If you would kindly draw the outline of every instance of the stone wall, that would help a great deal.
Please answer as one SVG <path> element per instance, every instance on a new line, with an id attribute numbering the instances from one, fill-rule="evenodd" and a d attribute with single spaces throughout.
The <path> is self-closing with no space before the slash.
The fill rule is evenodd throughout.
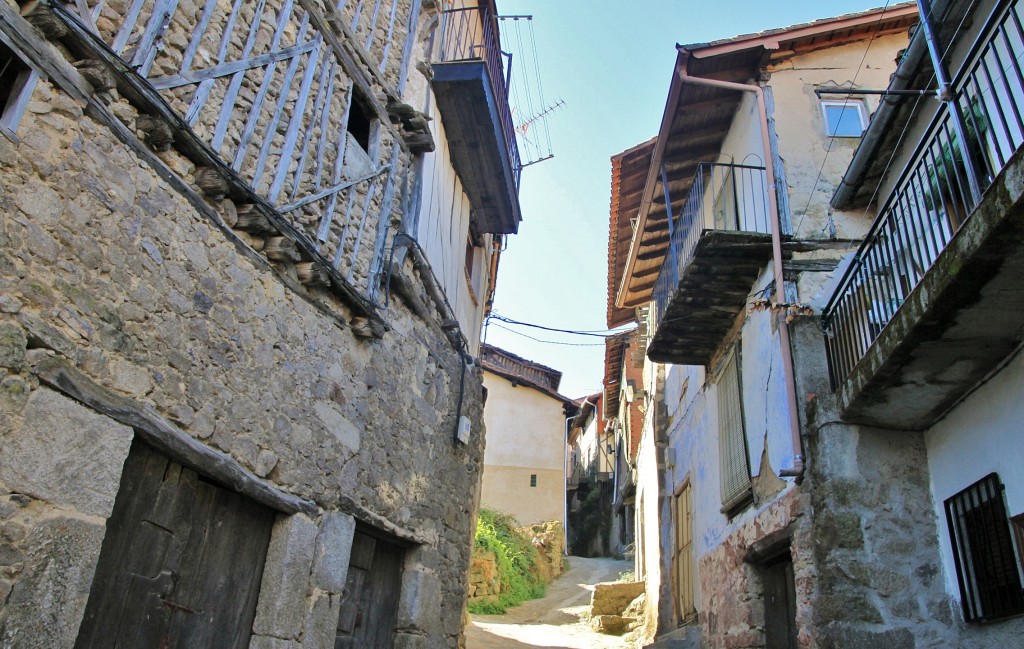
<path id="1" fill-rule="evenodd" d="M 355 520 L 413 542 L 404 562 L 398 647 L 455 647 L 459 641 L 482 456 L 482 436 L 475 432 L 468 446 L 453 443 L 458 406 L 480 432 L 482 401 L 479 373 L 471 368 L 462 380 L 462 360 L 440 328 L 417 317 L 394 295 L 384 318 L 391 329 L 378 338 L 359 336 L 348 325 L 348 307 L 325 290 L 301 295 L 290 278 L 253 254 L 252 241 L 199 210 L 166 177 L 169 170 L 191 183 L 192 164 L 172 150 L 160 154 L 165 168 L 155 169 L 138 141 L 125 143 L 59 88 L 40 81 L 17 132 L 19 143 L 0 136 L 0 467 L 0 587 L 5 605 L 0 610 L 0 645 L 73 647 L 128 445 L 138 431 L 86 407 L 40 381 L 39 364 L 59 359 L 93 384 L 134 404 L 269 487 L 314 503 L 313 512 L 279 516 L 271 546 L 260 600 L 252 647 L 330 647 Z"/>

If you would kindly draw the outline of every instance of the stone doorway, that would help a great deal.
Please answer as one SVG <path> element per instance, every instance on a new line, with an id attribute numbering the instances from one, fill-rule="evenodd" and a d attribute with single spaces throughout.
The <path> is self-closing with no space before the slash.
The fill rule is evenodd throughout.
<path id="1" fill-rule="evenodd" d="M 96 649 L 114 647 L 121 649 L 247 649 L 275 512 L 245 497 L 224 488 L 163 455 L 136 439 L 125 463 L 120 486 L 108 526 L 75 649 Z"/>

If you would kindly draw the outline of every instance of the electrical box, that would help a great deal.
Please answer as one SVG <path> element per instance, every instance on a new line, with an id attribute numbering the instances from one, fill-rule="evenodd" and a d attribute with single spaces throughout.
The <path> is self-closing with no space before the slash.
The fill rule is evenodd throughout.
<path id="1" fill-rule="evenodd" d="M 470 437 L 472 426 L 470 419 L 464 415 L 459 418 L 457 434 L 456 439 L 463 444 L 468 444 Z"/>

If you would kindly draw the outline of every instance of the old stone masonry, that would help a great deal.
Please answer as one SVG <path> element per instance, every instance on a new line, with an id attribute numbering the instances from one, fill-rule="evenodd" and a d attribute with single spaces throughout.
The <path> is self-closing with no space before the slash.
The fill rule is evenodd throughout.
<path id="1" fill-rule="evenodd" d="M 434 3 L 405 0 L 327 5 L 314 1 L 42 3 L 8 1 L 0 10 L 0 181 L 0 647 L 334 647 L 456 647 L 462 631 L 473 514 L 477 507 L 482 456 L 482 394 L 472 314 L 452 312 L 453 290 L 432 274 L 430 252 L 394 241 L 415 240 L 412 163 L 422 158 L 425 130 L 416 137 L 387 108 L 425 104 L 430 88 L 416 66 L 437 13 Z"/>

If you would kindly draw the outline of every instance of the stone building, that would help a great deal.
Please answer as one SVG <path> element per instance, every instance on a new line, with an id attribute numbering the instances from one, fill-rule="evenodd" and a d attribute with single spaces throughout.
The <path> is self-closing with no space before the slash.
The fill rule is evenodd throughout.
<path id="1" fill-rule="evenodd" d="M 904 4 L 714 42 L 680 46 L 661 130 L 655 139 L 621 154 L 613 163 L 610 295 L 615 309 L 634 309 L 645 325 L 644 428 L 637 455 L 637 563 L 648 582 L 648 636 L 659 638 L 655 646 L 803 648 L 974 646 L 985 635 L 1007 639 L 1012 626 L 964 627 L 950 580 L 951 563 L 944 561 L 934 502 L 941 497 L 930 481 L 925 439 L 880 429 L 862 415 L 845 415 L 832 396 L 819 314 L 850 267 L 865 259 L 860 240 L 882 237 L 882 254 L 892 254 L 900 229 L 878 230 L 864 204 L 872 202 L 877 175 L 866 177 L 861 204 L 829 202 L 858 156 L 878 155 L 871 172 L 901 174 L 898 156 L 914 151 L 921 123 L 878 122 L 899 100 L 856 91 L 886 89 L 894 72 L 897 88 L 930 90 L 927 73 L 906 73 L 928 66 L 923 31 L 908 35 L 918 21 L 916 5 Z M 884 306 L 873 277 L 855 284 L 880 300 L 859 312 L 881 327 Z M 947 44 L 964 14 L 947 14 L 941 7 Z M 960 37 L 973 44 L 985 21 L 981 14 Z M 872 258 L 869 274 L 902 262 Z M 1017 574 L 1019 566 L 1004 561 L 999 580 Z M 935 104 L 934 94 L 902 101 Z M 901 383 L 932 390 L 909 375 Z M 877 401 L 865 400 L 862 412 L 871 413 Z M 905 329 L 889 329 L 894 338 L 907 334 Z M 895 410 L 913 409 L 906 399 Z M 858 332 L 878 334 L 865 324 Z M 992 446 L 980 456 L 994 458 Z"/>
<path id="2" fill-rule="evenodd" d="M 562 376 L 560 371 L 526 359 L 499 348 L 484 344 L 480 356 L 484 387 L 487 392 L 484 420 L 487 432 L 481 499 L 482 505 L 513 515 L 522 526 L 554 521 L 565 522 L 565 476 L 567 417 L 576 409 L 573 401 L 557 392 Z"/>
<path id="3" fill-rule="evenodd" d="M 8 0 L 0 4 L 0 549 L 0 647 L 277 647 L 455 647 L 460 644 L 471 541 L 483 459 L 482 388 L 478 362 L 480 325 L 493 293 L 501 239 L 518 229 L 518 160 L 492 4 L 443 11 L 431 0 L 264 1 L 84 0 L 69 3 Z"/>

